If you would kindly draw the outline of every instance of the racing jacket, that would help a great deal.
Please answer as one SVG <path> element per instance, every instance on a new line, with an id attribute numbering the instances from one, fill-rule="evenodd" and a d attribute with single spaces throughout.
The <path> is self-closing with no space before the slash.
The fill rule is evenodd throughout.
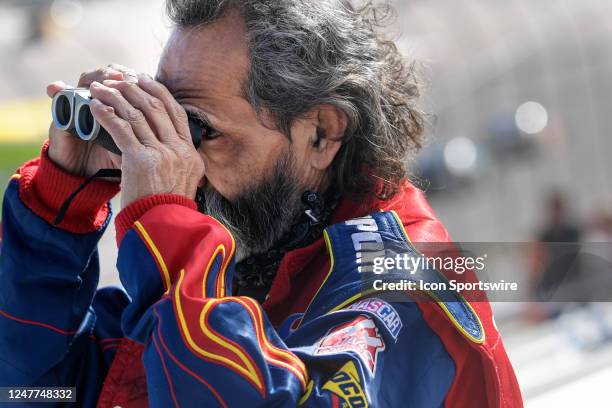
<path id="1" fill-rule="evenodd" d="M 76 386 L 77 406 L 94 407 L 217 407 L 295 406 L 316 407 L 522 407 L 520 391 L 487 302 L 468 302 L 462 298 L 433 301 L 391 301 L 363 291 L 361 275 L 367 243 L 411 251 L 410 242 L 450 241 L 447 232 L 434 215 L 420 191 L 406 181 L 393 200 L 358 203 L 344 198 L 334 213 L 332 223 L 318 242 L 285 254 L 267 299 L 261 306 L 252 298 L 231 296 L 235 242 L 227 229 L 216 220 L 197 211 L 194 202 L 184 197 L 164 195 L 146 197 L 125 208 L 116 219 L 118 251 L 117 267 L 123 287 L 98 288 L 99 268 L 97 244 L 111 217 L 109 199 L 119 191 L 116 184 L 95 180 L 77 196 L 59 227 L 51 224 L 63 200 L 84 181 L 61 170 L 48 159 L 44 145 L 41 157 L 24 164 L 10 181 L 3 201 L 0 269 L 0 386 Z"/>

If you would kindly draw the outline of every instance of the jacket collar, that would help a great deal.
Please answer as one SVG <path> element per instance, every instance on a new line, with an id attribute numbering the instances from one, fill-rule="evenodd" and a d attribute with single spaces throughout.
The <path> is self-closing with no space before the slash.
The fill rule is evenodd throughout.
<path id="1" fill-rule="evenodd" d="M 413 242 L 449 242 L 450 238 L 446 230 L 440 222 L 426 200 L 423 192 L 406 180 L 401 186 L 397 194 L 389 200 L 385 201 L 372 197 L 360 202 L 355 201 L 349 198 L 343 198 L 331 218 L 330 225 L 363 216 L 375 211 L 396 211 Z M 311 245 L 288 252 L 283 258 L 281 262 L 267 299 L 263 305 L 264 309 L 277 308 L 289 301 L 297 288 L 293 288 L 297 276 L 303 272 L 311 260 L 320 257 L 327 257 L 324 239 L 320 238 Z M 324 278 L 327 270 L 317 270 L 309 281 L 309 285 L 319 286 Z"/>

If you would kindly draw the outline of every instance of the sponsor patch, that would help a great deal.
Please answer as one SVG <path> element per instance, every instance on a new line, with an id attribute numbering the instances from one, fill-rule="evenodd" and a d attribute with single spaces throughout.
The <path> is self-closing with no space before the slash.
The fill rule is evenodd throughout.
<path id="1" fill-rule="evenodd" d="M 353 227 L 358 231 L 351 234 L 351 239 L 356 256 L 355 261 L 357 265 L 357 269 L 359 273 L 373 272 L 374 259 L 385 256 L 385 248 L 382 237 L 375 219 L 371 215 L 366 217 L 358 218 L 346 221 L 345 225 Z"/>
<path id="2" fill-rule="evenodd" d="M 400 317 L 395 308 L 388 303 L 380 299 L 374 298 L 368 298 L 356 302 L 346 308 L 347 310 L 366 311 L 372 313 L 381 319 L 384 325 L 389 331 L 394 339 L 396 340 L 403 325 Z"/>
<path id="3" fill-rule="evenodd" d="M 324 337 L 317 343 L 316 355 L 326 355 L 347 352 L 355 352 L 372 374 L 374 375 L 378 353 L 385 350 L 385 345 L 383 340 L 373 319 L 365 315 L 361 315 L 351 321 L 334 328 Z"/>
<path id="4" fill-rule="evenodd" d="M 322 388 L 335 394 L 343 400 L 343 406 L 355 408 L 367 408 L 368 404 L 367 399 L 362 387 L 357 370 L 353 361 L 350 361 L 343 366 L 331 379 L 324 384 Z"/>

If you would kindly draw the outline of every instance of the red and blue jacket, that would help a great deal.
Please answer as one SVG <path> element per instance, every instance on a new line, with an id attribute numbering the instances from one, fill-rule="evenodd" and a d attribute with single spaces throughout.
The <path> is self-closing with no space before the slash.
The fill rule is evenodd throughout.
<path id="1" fill-rule="evenodd" d="M 77 196 L 59 227 L 51 224 L 63 200 L 84 181 L 61 170 L 48 159 L 45 145 L 41 157 L 25 164 L 10 181 L 3 202 L 0 266 L 0 386 L 76 386 L 78 406 L 91 407 L 258 407 L 522 407 L 519 389 L 487 302 L 468 302 L 462 298 L 433 301 L 393 301 L 362 291 L 363 243 L 367 241 L 410 252 L 412 242 L 445 242 L 451 240 L 418 190 L 407 182 L 392 200 L 357 203 L 343 199 L 322 239 L 306 247 L 289 252 L 283 259 L 267 300 L 261 305 L 251 298 L 231 296 L 235 243 L 227 229 L 215 219 L 197 212 L 195 203 L 183 197 L 162 195 L 143 198 L 123 210 L 116 219 L 118 250 L 117 268 L 123 286 L 98 289 L 99 267 L 97 245 L 112 215 L 108 200 L 118 192 L 117 184 L 96 180 Z"/>

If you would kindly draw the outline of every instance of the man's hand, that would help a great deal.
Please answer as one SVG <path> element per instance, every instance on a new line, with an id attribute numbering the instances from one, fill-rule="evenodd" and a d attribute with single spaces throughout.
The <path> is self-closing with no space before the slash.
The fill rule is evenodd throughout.
<path id="1" fill-rule="evenodd" d="M 204 165 L 192 142 L 186 112 L 163 85 L 144 75 L 139 75 L 138 82 L 128 81 L 106 80 L 102 83 L 92 82 L 90 89 L 93 99 L 90 106 L 93 115 L 111 135 L 122 153 L 122 208 L 142 197 L 157 194 L 178 194 L 194 199 L 198 184 L 204 175 Z"/>
<path id="2" fill-rule="evenodd" d="M 58 129 L 52 122 L 49 132 L 49 147 L 48 154 L 50 159 L 58 166 L 70 173 L 82 176 L 91 176 L 98 170 L 104 168 L 120 168 L 121 157 L 111 153 L 95 143 L 86 142 L 70 134 Z M 108 80 L 122 80 L 129 76 L 120 70 L 109 66 L 83 73 L 78 82 L 78 87 L 89 87 L 92 82 Z M 47 86 L 47 93 L 52 99 L 56 93 L 68 87 L 64 82 L 53 82 Z"/>

